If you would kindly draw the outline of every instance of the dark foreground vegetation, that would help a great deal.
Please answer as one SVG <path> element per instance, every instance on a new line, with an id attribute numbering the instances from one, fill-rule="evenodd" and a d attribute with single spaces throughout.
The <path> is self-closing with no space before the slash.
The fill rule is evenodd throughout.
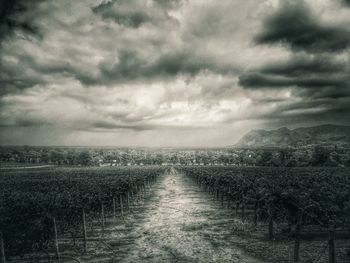
<path id="1" fill-rule="evenodd" d="M 326 257 L 329 263 L 346 263 L 350 256 L 350 168 L 309 167 L 301 168 L 252 167 L 216 166 L 178 166 L 174 169 L 167 166 L 117 167 L 65 167 L 57 166 L 31 169 L 19 168 L 3 170 L 0 175 L 0 249 L 0 262 L 11 261 L 15 262 L 22 256 L 35 253 L 45 255 L 50 259 L 59 258 L 58 236 L 80 241 L 86 254 L 87 234 L 87 226 L 99 225 L 99 232 L 94 234 L 99 240 L 103 235 L 107 217 L 122 216 L 136 196 L 143 196 L 148 186 L 155 182 L 157 178 L 166 172 L 170 177 L 183 174 L 193 179 L 200 187 L 218 200 L 221 205 L 233 212 L 233 218 L 239 218 L 234 235 L 238 236 L 242 234 L 242 240 L 236 244 L 257 257 L 261 257 L 267 262 L 323 262 Z M 322 240 L 326 242 L 327 255 L 320 254 L 313 244 L 307 243 L 309 254 L 308 258 L 300 257 L 306 253 L 301 253 L 309 239 Z M 293 242 L 293 252 L 291 257 L 286 256 L 285 244 Z M 271 248 L 280 246 L 277 253 Z"/>
<path id="2" fill-rule="evenodd" d="M 57 234 L 70 233 L 73 238 L 82 237 L 86 238 L 86 221 L 99 220 L 103 227 L 106 213 L 115 217 L 116 212 L 123 213 L 123 208 L 128 208 L 130 201 L 134 195 L 144 192 L 146 187 L 155 181 L 157 177 L 164 173 L 165 169 L 156 167 L 131 168 L 125 167 L 108 167 L 106 168 L 64 168 L 29 170 L 15 170 L 3 172 L 0 176 L 0 224 L 1 242 L 3 247 L 1 258 L 4 259 L 4 252 L 9 260 L 12 256 L 22 256 L 28 253 L 38 252 L 47 253 L 56 247 L 56 252 L 58 256 Z"/>
<path id="3" fill-rule="evenodd" d="M 266 225 L 267 239 L 272 240 L 283 241 L 291 238 L 295 241 L 292 262 L 300 262 L 299 250 L 302 237 L 321 236 L 328 241 L 329 263 L 336 263 L 335 237 L 350 239 L 350 169 L 320 168 L 261 168 L 205 167 L 184 167 L 180 170 L 198 183 L 198 185 L 214 196 L 229 208 L 236 209 L 236 215 L 240 215 L 242 222 L 250 222 L 251 230 L 258 229 L 259 224 Z M 343 258 L 350 259 L 350 244 L 341 253 Z M 272 260 L 273 255 L 266 254 L 267 260 Z M 310 262 L 318 262 L 316 255 Z M 315 229 L 317 230 L 311 236 L 304 233 L 310 233 Z M 338 259 L 338 262 L 349 262 Z"/>

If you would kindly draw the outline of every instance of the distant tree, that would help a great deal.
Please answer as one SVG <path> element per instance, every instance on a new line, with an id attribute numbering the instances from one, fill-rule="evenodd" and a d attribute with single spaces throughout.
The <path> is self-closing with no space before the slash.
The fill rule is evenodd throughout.
<path id="1" fill-rule="evenodd" d="M 77 159 L 79 164 L 84 165 L 90 165 L 92 162 L 92 157 L 89 151 L 83 150 L 85 151 L 80 152 Z"/>
<path id="2" fill-rule="evenodd" d="M 50 155 L 48 151 L 46 149 L 42 151 L 41 156 L 41 161 L 45 163 L 49 163 L 50 159 Z"/>
<path id="3" fill-rule="evenodd" d="M 330 156 L 330 154 L 326 148 L 321 146 L 316 146 L 314 149 L 313 157 L 312 160 L 312 164 L 315 166 L 324 166 L 329 158 Z"/>
<path id="4" fill-rule="evenodd" d="M 49 152 L 49 158 L 51 163 L 60 164 L 63 160 L 63 153 L 61 151 L 54 149 Z"/>
<path id="5" fill-rule="evenodd" d="M 261 158 L 257 164 L 259 166 L 271 166 L 272 154 L 272 152 L 270 151 L 264 150 L 261 155 Z"/>
<path id="6" fill-rule="evenodd" d="M 283 164 L 283 158 L 281 153 L 277 151 L 276 151 L 272 153 L 271 158 L 271 164 L 274 166 L 279 167 L 283 166 L 284 162 Z"/>
<path id="7" fill-rule="evenodd" d="M 71 150 L 68 150 L 70 151 L 67 151 L 66 158 L 67 162 L 69 165 L 73 165 L 76 164 L 77 160 L 77 155 L 75 151 Z"/>

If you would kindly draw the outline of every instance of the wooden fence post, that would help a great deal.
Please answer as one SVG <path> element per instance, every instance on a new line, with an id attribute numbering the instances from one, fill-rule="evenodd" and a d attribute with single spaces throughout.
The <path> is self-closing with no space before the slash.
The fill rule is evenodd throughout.
<path id="1" fill-rule="evenodd" d="M 115 221 L 116 217 L 116 206 L 115 199 L 113 196 L 113 218 Z"/>
<path id="2" fill-rule="evenodd" d="M 272 216 L 269 217 L 268 232 L 269 240 L 273 240 L 274 236 L 274 224 Z"/>
<path id="3" fill-rule="evenodd" d="M 269 215 L 268 232 L 269 240 L 273 240 L 274 236 L 274 223 L 273 219 L 274 215 L 274 206 L 272 205 L 270 205 L 269 210 Z"/>
<path id="4" fill-rule="evenodd" d="M 246 218 L 245 209 L 245 201 L 242 202 L 241 211 L 241 219 L 243 222 Z"/>
<path id="5" fill-rule="evenodd" d="M 141 199 L 141 186 L 137 185 L 137 200 L 140 201 Z"/>
<path id="6" fill-rule="evenodd" d="M 329 236 L 328 240 L 329 250 L 329 263 L 335 263 L 335 241 L 334 243 L 335 235 L 335 229 L 333 225 L 332 225 L 329 230 Z"/>
<path id="7" fill-rule="evenodd" d="M 88 251 L 87 250 L 87 237 L 86 222 L 85 212 L 83 208 L 82 216 L 83 224 L 83 232 L 84 248 L 84 252 Z"/>
<path id="8" fill-rule="evenodd" d="M 5 252 L 4 247 L 4 243 L 3 236 L 2 232 L 0 232 L 0 263 L 6 263 Z"/>
<path id="9" fill-rule="evenodd" d="M 121 216 L 123 216 L 123 204 L 122 195 L 120 195 L 120 208 Z"/>
<path id="10" fill-rule="evenodd" d="M 102 200 L 101 203 L 101 215 L 102 231 L 102 236 L 104 236 L 105 224 L 105 219 L 104 206 Z"/>
<path id="11" fill-rule="evenodd" d="M 55 251 L 57 262 L 60 262 L 59 249 L 58 237 L 57 230 L 56 221 L 54 217 L 53 219 L 54 235 L 54 239 Z"/>
<path id="12" fill-rule="evenodd" d="M 127 208 L 130 209 L 130 195 L 128 191 L 127 196 Z"/>
<path id="13" fill-rule="evenodd" d="M 300 234 L 302 223 L 303 211 L 300 211 L 298 217 L 295 227 L 295 233 L 294 252 L 294 262 L 299 262 L 300 258 L 299 252 L 300 248 Z"/>
<path id="14" fill-rule="evenodd" d="M 257 200 L 254 204 L 254 211 L 253 224 L 255 229 L 257 228 L 258 224 L 258 204 Z"/>

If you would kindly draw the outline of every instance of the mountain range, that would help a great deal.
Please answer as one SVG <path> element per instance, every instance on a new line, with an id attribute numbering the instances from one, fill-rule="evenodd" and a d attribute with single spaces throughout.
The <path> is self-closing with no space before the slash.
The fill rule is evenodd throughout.
<path id="1" fill-rule="evenodd" d="M 348 147 L 350 146 L 350 126 L 335 125 L 327 124 L 329 125 L 324 125 L 309 127 L 304 127 L 293 129 L 289 129 L 284 127 L 274 130 L 263 130 L 265 129 L 252 130 L 242 137 L 235 146 L 242 147 L 297 147 L 321 145 L 342 145 Z"/>

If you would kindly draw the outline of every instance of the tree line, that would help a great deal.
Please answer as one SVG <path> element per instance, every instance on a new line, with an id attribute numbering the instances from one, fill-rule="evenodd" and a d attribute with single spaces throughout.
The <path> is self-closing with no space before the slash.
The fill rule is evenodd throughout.
<path id="1" fill-rule="evenodd" d="M 114 149 L 104 148 L 60 147 L 9 146 L 5 147 L 0 147 L 0 161 L 3 162 L 66 165 L 93 166 L 104 165 L 168 165 L 225 165 L 248 166 L 289 167 L 326 166 L 336 167 L 341 166 L 350 166 L 350 149 L 333 146 L 322 146 L 291 148 L 245 148 L 201 149 L 190 150 L 174 149 L 169 150 L 157 149 L 148 149 L 118 148 Z"/>

